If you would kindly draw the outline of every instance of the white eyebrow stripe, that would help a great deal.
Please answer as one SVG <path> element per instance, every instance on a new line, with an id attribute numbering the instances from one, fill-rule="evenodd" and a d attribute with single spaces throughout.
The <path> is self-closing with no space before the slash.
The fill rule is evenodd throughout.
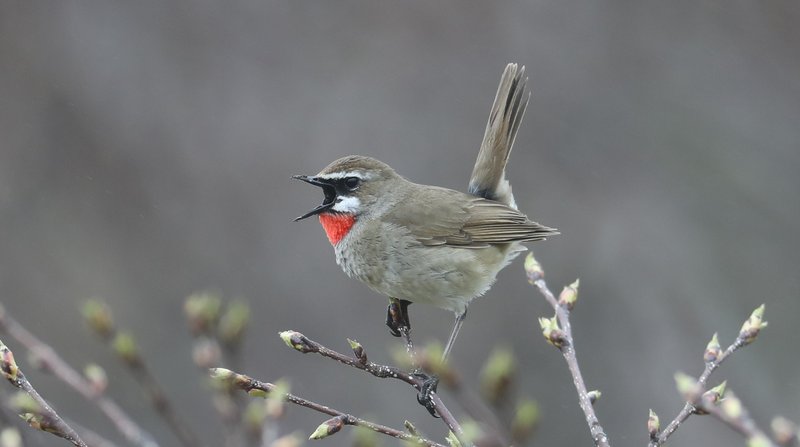
<path id="1" fill-rule="evenodd" d="M 350 196 L 341 196 L 336 199 L 336 202 L 332 208 L 334 211 L 344 213 L 357 213 L 360 208 L 360 201 L 358 198 Z"/>
<path id="2" fill-rule="evenodd" d="M 332 180 L 337 179 L 341 179 L 349 177 L 354 177 L 358 178 L 362 180 L 371 178 L 369 176 L 360 171 L 349 171 L 345 172 L 337 172 L 326 174 L 316 176 L 322 179 L 327 179 Z"/>

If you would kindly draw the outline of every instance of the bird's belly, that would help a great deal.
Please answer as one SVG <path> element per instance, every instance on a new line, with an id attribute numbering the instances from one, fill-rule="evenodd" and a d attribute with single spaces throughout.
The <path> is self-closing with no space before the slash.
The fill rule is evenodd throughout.
<path id="1" fill-rule="evenodd" d="M 336 249 L 337 262 L 348 276 L 360 280 L 376 291 L 387 296 L 410 301 L 427 303 L 458 313 L 463 312 L 471 300 L 484 294 L 494 282 L 498 272 L 520 252 L 521 246 L 517 244 L 497 245 L 479 249 L 458 248 L 447 246 L 428 247 L 415 243 L 400 244 L 396 243 L 382 249 L 372 244 L 350 245 L 347 250 Z M 370 263 L 356 261 L 362 259 L 373 259 Z"/>

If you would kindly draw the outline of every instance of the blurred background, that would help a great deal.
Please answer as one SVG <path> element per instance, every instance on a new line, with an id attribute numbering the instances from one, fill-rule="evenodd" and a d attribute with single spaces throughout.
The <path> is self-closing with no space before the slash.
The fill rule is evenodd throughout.
<path id="1" fill-rule="evenodd" d="M 84 299 L 97 296 L 110 304 L 119 326 L 135 333 L 141 349 L 181 413 L 212 446 L 221 444 L 222 434 L 203 375 L 193 364 L 182 302 L 192 291 L 209 290 L 250 303 L 251 319 L 242 371 L 265 380 L 288 378 L 295 393 L 398 428 L 409 418 L 436 440 L 444 436 L 443 424 L 430 418 L 405 384 L 376 379 L 317 356 L 303 356 L 285 347 L 276 333 L 290 328 L 347 353 L 346 337 L 361 340 L 372 361 L 389 362 L 401 341 L 388 335 L 384 322 L 386 300 L 340 272 L 323 231 L 315 221 L 291 222 L 321 201 L 320 191 L 290 179 L 291 174 L 314 174 L 337 157 L 354 153 L 376 156 L 413 181 L 465 190 L 500 74 L 508 61 L 526 65 L 533 94 L 508 170 L 520 209 L 563 235 L 532 245 L 554 291 L 580 276 L 582 293 L 573 317 L 576 344 L 588 386 L 604 392 L 596 408 L 614 446 L 645 445 L 647 409 L 654 408 L 666 424 L 682 406 L 672 378 L 677 369 L 698 376 L 706 341 L 718 330 L 723 345 L 731 342 L 751 310 L 765 302 L 769 329 L 715 374 L 713 383 L 725 378 L 765 428 L 776 413 L 800 420 L 800 332 L 800 237 L 800 3 L 793 1 L 562 2 L 552 1 L 441 2 L 198 1 L 66 2 L 4 2 L 0 18 L 0 300 L 9 312 L 79 368 L 90 360 L 102 363 L 112 376 L 109 393 L 166 446 L 178 444 L 110 352 L 84 327 L 79 308 Z M 480 368 L 494 346 L 505 345 L 517 353 L 520 370 L 514 394 L 537 399 L 543 412 L 535 445 L 591 445 L 562 356 L 543 341 L 535 319 L 552 312 L 527 283 L 520 259 L 504 271 L 488 296 L 474 302 L 451 359 L 469 386 L 477 387 Z M 5 337 L 34 384 L 68 417 L 122 443 L 100 412 L 54 379 L 31 368 L 21 347 Z M 727 445 L 744 441 L 717 421 L 692 418 L 672 439 L 672 445 Z M 417 342 L 447 339 L 453 315 L 420 305 L 410 307 Z M 282 432 L 310 433 L 326 417 L 295 406 L 281 425 Z M 30 436 L 31 445 L 64 445 L 60 439 Z M 349 437 L 339 434 L 324 445 L 349 445 Z"/>

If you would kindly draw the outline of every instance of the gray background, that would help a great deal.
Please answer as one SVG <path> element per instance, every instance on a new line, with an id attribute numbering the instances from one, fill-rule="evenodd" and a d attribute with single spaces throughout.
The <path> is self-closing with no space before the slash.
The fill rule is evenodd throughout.
<path id="1" fill-rule="evenodd" d="M 87 333 L 77 309 L 83 298 L 98 296 L 110 302 L 122 326 L 133 330 L 180 411 L 214 446 L 222 437 L 202 377 L 192 365 L 181 301 L 194 290 L 210 288 L 251 302 L 254 324 L 248 339 L 245 372 L 264 379 L 291 378 L 294 392 L 397 427 L 410 418 L 438 439 L 443 426 L 427 417 L 405 385 L 374 379 L 317 357 L 302 356 L 286 348 L 275 333 L 292 328 L 346 351 L 345 337 L 361 339 L 373 360 L 388 362 L 399 343 L 384 330 L 384 299 L 341 273 L 322 230 L 314 221 L 290 222 L 321 200 L 320 192 L 289 179 L 292 173 L 315 173 L 333 159 L 352 153 L 375 155 L 414 181 L 465 189 L 502 67 L 512 60 L 526 65 L 534 93 L 508 170 L 521 210 L 564 234 L 534 247 L 554 290 L 580 276 L 582 297 L 573 318 L 579 353 L 589 386 L 605 393 L 597 409 L 615 446 L 644 445 L 647 408 L 670 420 L 681 404 L 671 377 L 676 370 L 699 374 L 703 347 L 715 330 L 729 343 L 752 308 L 767 302 L 768 331 L 720 371 L 764 426 L 778 412 L 800 420 L 798 364 L 800 189 L 800 4 L 795 1 L 555 2 L 146 1 L 128 2 L 1 2 L 0 38 L 0 299 L 9 311 L 78 366 L 92 360 L 104 363 L 112 375 L 111 393 L 168 446 L 176 443 L 107 350 Z M 474 302 L 452 359 L 471 385 L 492 346 L 508 343 L 518 353 L 521 369 L 517 393 L 536 398 L 545 410 L 536 445 L 590 445 L 567 370 L 558 353 L 543 342 L 535 320 L 549 309 L 525 281 L 520 261 L 505 270 L 487 297 Z M 65 414 L 119 440 L 97 411 L 49 377 L 31 371 L 30 376 Z M 727 445 L 741 440 L 715 420 L 695 418 L 673 438 L 672 445 Z M 449 330 L 452 316 L 442 310 L 411 306 L 418 341 L 442 340 Z M 294 407 L 281 428 L 309 433 L 325 417 Z M 63 445 L 54 438 L 38 436 L 39 445 Z M 339 435 L 325 445 L 346 445 L 348 437 Z"/>

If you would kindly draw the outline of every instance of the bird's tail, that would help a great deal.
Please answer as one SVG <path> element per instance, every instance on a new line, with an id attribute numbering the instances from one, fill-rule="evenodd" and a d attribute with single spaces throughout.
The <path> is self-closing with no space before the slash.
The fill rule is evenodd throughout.
<path id="1" fill-rule="evenodd" d="M 531 94 L 525 94 L 525 85 L 527 80 L 524 66 L 520 67 L 514 63 L 510 63 L 505 68 L 492 106 L 483 140 L 469 183 L 469 193 L 478 196 L 504 203 L 516 209 L 516 204 L 514 200 L 510 184 L 505 177 L 505 169 L 518 129 L 523 117 Z"/>

